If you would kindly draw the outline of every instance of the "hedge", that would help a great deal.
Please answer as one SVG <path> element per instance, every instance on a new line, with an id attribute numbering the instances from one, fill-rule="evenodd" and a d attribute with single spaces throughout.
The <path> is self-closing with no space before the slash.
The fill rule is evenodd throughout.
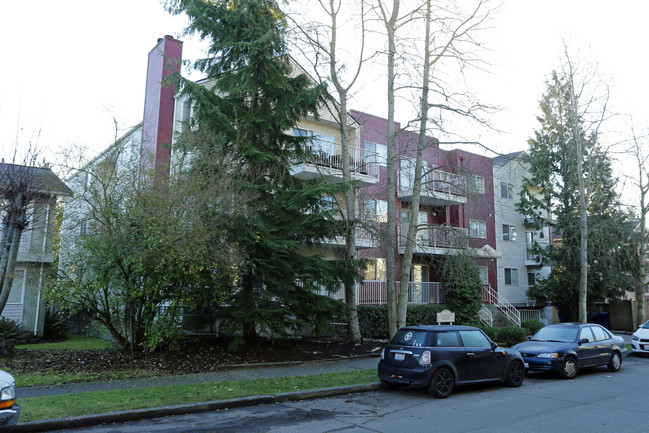
<path id="1" fill-rule="evenodd" d="M 359 325 L 363 338 L 388 338 L 388 322 L 387 305 L 359 305 L 357 308 L 359 320 Z M 437 313 L 441 312 L 445 307 L 444 305 L 434 304 L 421 304 L 419 305 L 409 305 L 407 308 L 406 326 L 411 326 L 421 324 L 437 324 Z"/>

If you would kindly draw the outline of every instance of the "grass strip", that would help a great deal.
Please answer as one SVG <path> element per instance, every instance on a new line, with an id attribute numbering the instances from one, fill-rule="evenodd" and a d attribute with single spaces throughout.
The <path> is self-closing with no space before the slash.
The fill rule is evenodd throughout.
<path id="1" fill-rule="evenodd" d="M 149 408 L 171 405 L 261 395 L 265 395 L 341 386 L 364 384 L 377 382 L 376 369 L 358 371 L 279 378 L 229 381 L 199 384 L 92 392 L 20 399 L 22 422 L 61 418 L 116 411 Z"/>
<path id="2" fill-rule="evenodd" d="M 144 370 L 130 370 L 112 371 L 108 370 L 103 372 L 62 373 L 35 372 L 35 373 L 22 373 L 13 374 L 15 380 L 18 387 L 47 386 L 73 383 L 116 380 L 136 378 L 146 378 L 166 376 L 158 371 Z"/>

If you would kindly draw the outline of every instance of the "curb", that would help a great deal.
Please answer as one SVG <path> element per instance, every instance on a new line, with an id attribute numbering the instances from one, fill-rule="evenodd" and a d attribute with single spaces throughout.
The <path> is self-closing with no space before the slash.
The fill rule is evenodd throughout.
<path id="1" fill-rule="evenodd" d="M 19 423 L 13 431 L 17 433 L 34 432 L 41 432 L 62 429 L 84 427 L 108 423 L 123 422 L 177 415 L 196 413 L 266 404 L 313 399 L 352 393 L 371 391 L 381 389 L 381 385 L 377 382 L 372 384 L 354 385 L 269 395 L 254 396 L 241 398 L 175 405 L 144 409 L 112 412 L 57 419 Z"/>

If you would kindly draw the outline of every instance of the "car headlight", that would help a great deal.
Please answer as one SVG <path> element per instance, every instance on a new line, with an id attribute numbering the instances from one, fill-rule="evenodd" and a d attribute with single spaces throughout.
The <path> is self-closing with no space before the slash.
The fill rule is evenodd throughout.
<path id="1" fill-rule="evenodd" d="M 559 354 L 555 352 L 556 353 L 541 353 L 537 355 L 537 357 L 542 358 L 558 358 Z"/>
<path id="2" fill-rule="evenodd" d="M 380 359 L 383 360 L 385 359 L 385 348 L 383 348 L 381 352 L 381 354 Z"/>
<path id="3" fill-rule="evenodd" d="M 638 336 L 634 335 L 632 336 L 632 340 L 637 341 L 640 339 Z"/>
<path id="4" fill-rule="evenodd" d="M 15 404 L 16 394 L 16 387 L 14 382 L 11 385 L 0 390 L 0 409 L 10 408 Z"/>

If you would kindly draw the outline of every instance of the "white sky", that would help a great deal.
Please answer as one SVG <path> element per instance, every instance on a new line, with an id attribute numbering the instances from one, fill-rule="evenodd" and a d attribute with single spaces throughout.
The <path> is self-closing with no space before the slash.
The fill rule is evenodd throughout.
<path id="1" fill-rule="evenodd" d="M 31 0 L 27 1 L 3 1 L 0 20 L 3 37 L 0 71 L 0 156 L 10 159 L 17 139 L 21 146 L 38 136 L 37 144 L 49 153 L 74 144 L 101 151 L 114 140 L 113 114 L 124 131 L 142 119 L 147 55 L 159 37 L 168 34 L 185 41 L 182 57 L 189 59 L 200 57 L 198 43 L 180 36 L 185 23 L 183 18 L 169 16 L 159 0 L 113 0 L 106 2 L 83 0 Z M 612 107 L 615 111 L 633 114 L 637 126 L 644 126 L 647 119 L 644 103 L 649 99 L 649 81 L 645 76 L 648 62 L 641 49 L 649 38 L 649 27 L 645 24 L 649 13 L 649 2 L 637 0 L 615 2 L 595 0 L 504 0 L 490 31 L 482 38 L 495 53 L 485 55 L 493 65 L 491 75 L 483 74 L 477 84 L 469 83 L 487 103 L 503 107 L 504 111 L 493 119 L 498 128 L 508 133 L 501 135 L 477 130 L 472 138 L 483 142 L 499 152 L 522 151 L 537 125 L 538 101 L 545 89 L 545 78 L 558 63 L 563 37 L 586 58 L 596 62 L 602 75 L 612 80 Z M 381 98 L 370 111 L 384 117 L 383 91 L 367 85 L 363 101 L 351 108 L 367 109 L 369 98 Z"/>

